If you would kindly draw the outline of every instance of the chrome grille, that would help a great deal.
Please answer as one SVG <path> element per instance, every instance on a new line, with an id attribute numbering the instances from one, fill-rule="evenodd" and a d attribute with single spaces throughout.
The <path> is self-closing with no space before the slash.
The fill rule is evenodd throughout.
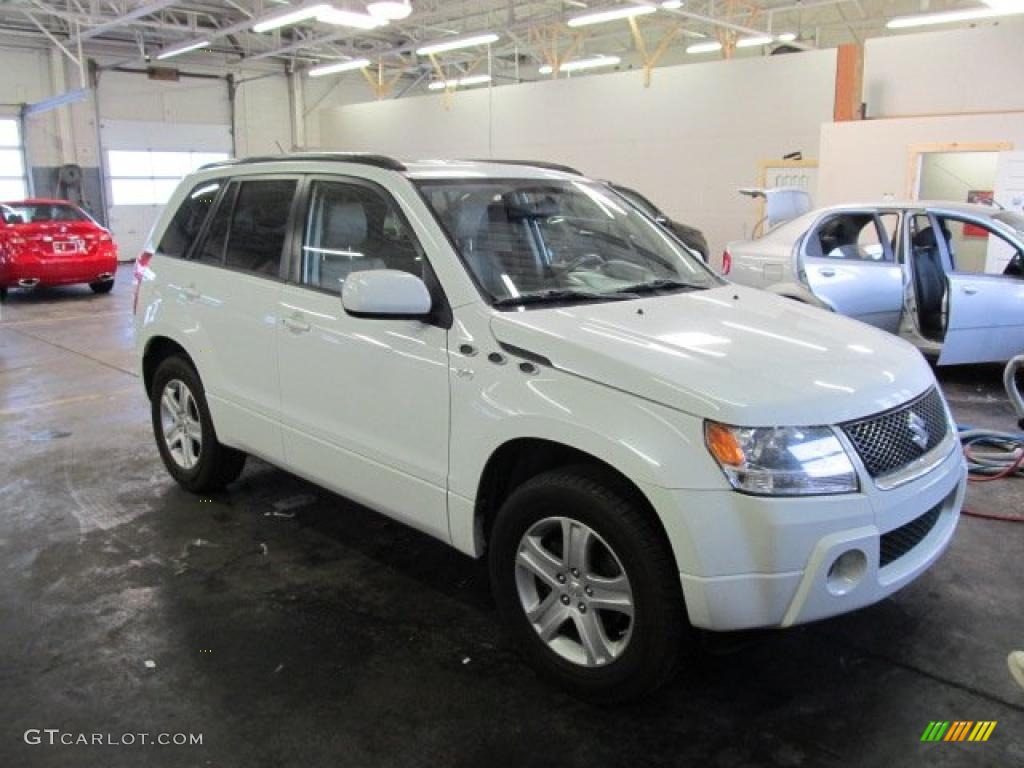
<path id="1" fill-rule="evenodd" d="M 937 389 L 933 388 L 915 401 L 888 412 L 863 420 L 842 425 L 843 429 L 853 444 L 870 475 L 875 479 L 900 470 L 938 446 L 946 436 L 950 428 L 942 398 Z"/>
<path id="2" fill-rule="evenodd" d="M 920 543 L 931 531 L 940 518 L 943 504 L 939 504 L 924 514 L 908 523 L 881 536 L 880 545 L 880 567 L 884 567 L 906 554 Z"/>

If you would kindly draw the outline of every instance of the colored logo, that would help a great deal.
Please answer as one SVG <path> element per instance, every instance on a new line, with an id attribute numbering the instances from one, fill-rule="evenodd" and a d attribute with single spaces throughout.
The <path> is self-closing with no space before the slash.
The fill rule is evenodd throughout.
<path id="1" fill-rule="evenodd" d="M 927 448 L 930 438 L 924 419 L 916 413 L 910 412 L 908 419 L 908 427 L 911 441 L 924 452 Z"/>
<path id="2" fill-rule="evenodd" d="M 954 741 L 961 742 L 965 741 L 978 742 L 987 741 L 998 723 L 994 721 L 931 721 L 921 737 L 921 742 Z"/>

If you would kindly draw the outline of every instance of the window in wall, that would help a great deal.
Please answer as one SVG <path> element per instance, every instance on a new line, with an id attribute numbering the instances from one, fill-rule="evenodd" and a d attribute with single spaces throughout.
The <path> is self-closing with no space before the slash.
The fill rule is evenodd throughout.
<path id="1" fill-rule="evenodd" d="M 0 200 L 17 201 L 25 198 L 27 189 L 19 124 L 16 119 L 0 119 Z"/>
<path id="2" fill-rule="evenodd" d="M 109 150 L 107 155 L 113 205 L 162 205 L 166 203 L 182 178 L 202 165 L 224 161 L 230 157 L 227 153 L 178 151 L 141 151 Z"/>

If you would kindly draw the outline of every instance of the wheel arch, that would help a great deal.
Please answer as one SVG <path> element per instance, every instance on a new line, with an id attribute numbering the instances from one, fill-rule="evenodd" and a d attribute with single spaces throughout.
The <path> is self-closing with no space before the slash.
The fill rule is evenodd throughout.
<path id="1" fill-rule="evenodd" d="M 494 520 L 503 503 L 514 490 L 533 477 L 549 470 L 571 466 L 581 466 L 598 470 L 612 489 L 634 501 L 640 510 L 652 520 L 669 550 L 673 552 L 670 538 L 650 498 L 627 474 L 601 457 L 562 442 L 540 437 L 517 437 L 500 444 L 488 457 L 479 479 L 473 514 L 474 547 L 478 556 L 485 554 Z"/>
<path id="2" fill-rule="evenodd" d="M 811 290 L 804 286 L 792 283 L 777 283 L 764 288 L 767 292 L 805 304 L 827 310 L 833 312 L 837 311 L 830 303 L 814 294 Z"/>
<path id="3" fill-rule="evenodd" d="M 148 398 L 151 394 L 152 382 L 157 369 L 164 360 L 172 356 L 182 356 L 198 373 L 198 369 L 192 357 L 182 345 L 167 336 L 155 336 L 147 341 L 142 358 L 142 368 L 143 382 Z"/>

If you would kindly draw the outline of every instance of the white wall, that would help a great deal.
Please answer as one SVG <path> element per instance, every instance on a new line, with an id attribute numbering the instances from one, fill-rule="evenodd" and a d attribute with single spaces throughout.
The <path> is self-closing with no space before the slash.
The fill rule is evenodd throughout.
<path id="1" fill-rule="evenodd" d="M 834 99 L 835 51 L 819 51 L 806 54 L 658 68 L 651 87 L 644 89 L 640 71 L 517 85 L 455 93 L 448 110 L 442 94 L 328 108 L 321 112 L 321 145 L 326 148 L 389 153 L 405 157 L 500 157 L 557 161 L 575 166 L 592 176 L 611 179 L 638 188 L 673 217 L 703 229 L 716 261 L 725 241 L 742 236 L 754 224 L 755 208 L 735 190 L 757 182 L 758 163 L 799 149 L 809 159 L 817 157 L 820 124 L 831 119 Z"/>
<path id="2" fill-rule="evenodd" d="M 816 203 L 823 206 L 841 203 L 877 200 L 889 195 L 897 199 L 907 198 L 912 180 L 913 169 L 909 162 L 912 145 L 935 143 L 989 143 L 1008 142 L 1018 149 L 1024 149 L 1024 113 L 1008 114 L 927 117 L 824 124 L 821 128 L 819 185 Z"/>
<path id="3" fill-rule="evenodd" d="M 868 39 L 865 44 L 864 95 L 869 117 L 895 117 L 1006 110 L 1024 110 L 1024 18 L 1007 17 L 997 26 L 984 26 Z"/>

